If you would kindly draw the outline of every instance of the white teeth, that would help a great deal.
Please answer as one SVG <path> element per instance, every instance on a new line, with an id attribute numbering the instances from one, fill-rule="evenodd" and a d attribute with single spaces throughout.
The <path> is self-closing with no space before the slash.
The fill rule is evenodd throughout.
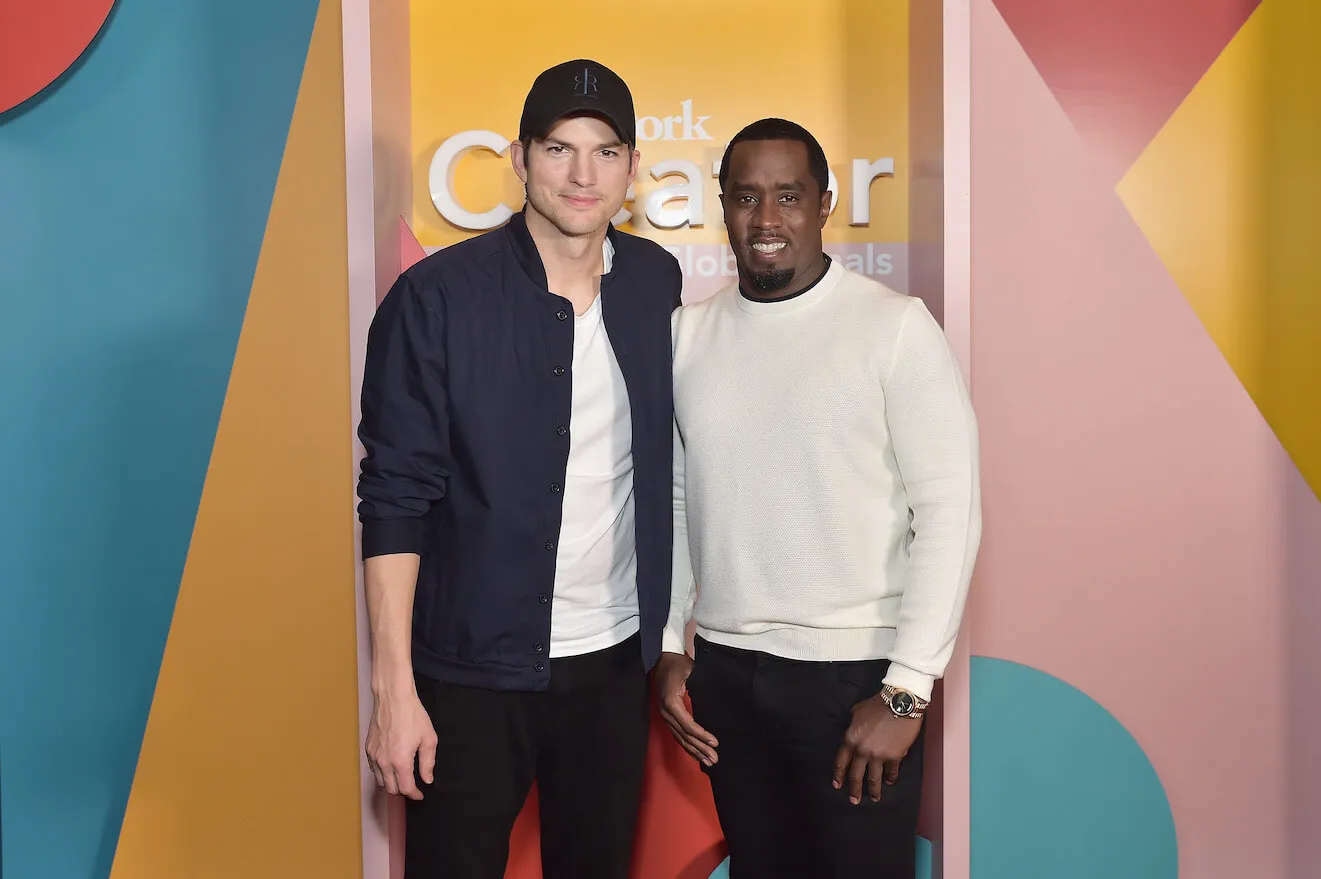
<path id="1" fill-rule="evenodd" d="M 775 243 L 753 243 L 753 249 L 763 253 L 775 253 L 787 246 L 785 242 L 777 242 Z"/>

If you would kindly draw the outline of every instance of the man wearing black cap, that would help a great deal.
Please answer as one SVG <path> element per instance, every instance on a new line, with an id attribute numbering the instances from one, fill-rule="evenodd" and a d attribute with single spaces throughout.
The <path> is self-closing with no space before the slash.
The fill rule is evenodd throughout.
<path id="1" fill-rule="evenodd" d="M 628 873 L 647 738 L 647 673 L 658 659 L 670 596 L 672 416 L 670 315 L 679 302 L 682 280 L 677 261 L 656 244 L 612 228 L 638 167 L 633 102 L 625 82 L 598 62 L 577 59 L 542 72 L 527 96 L 511 163 L 526 187 L 527 206 L 505 226 L 436 253 L 403 273 L 381 304 L 369 333 L 359 431 L 365 450 L 358 490 L 368 610 L 372 634 L 374 710 L 365 749 L 380 786 L 407 797 L 407 879 L 499 879 L 505 872 L 511 829 L 534 780 L 539 788 L 543 871 L 547 879 L 624 879 Z"/>

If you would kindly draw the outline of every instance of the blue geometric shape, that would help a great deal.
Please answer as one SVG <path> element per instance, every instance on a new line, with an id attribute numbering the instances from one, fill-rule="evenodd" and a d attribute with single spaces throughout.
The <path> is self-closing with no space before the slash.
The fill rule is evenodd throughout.
<path id="1" fill-rule="evenodd" d="M 920 835 L 917 839 L 917 865 L 914 879 L 932 879 L 932 844 Z M 730 860 L 727 856 L 710 875 L 708 879 L 729 879 L 729 872 Z"/>
<path id="2" fill-rule="evenodd" d="M 0 117 L 0 459 L 0 798 L 5 875 L 49 879 L 104 879 L 110 872 L 309 44 L 319 0 L 139 0 L 118 3 L 98 39 L 60 86 Z"/>
<path id="3" fill-rule="evenodd" d="M 919 836 L 917 842 L 917 859 L 915 879 L 932 879 L 933 861 L 933 848 L 931 843 L 923 837 Z"/>
<path id="4" fill-rule="evenodd" d="M 971 875 L 980 879 L 1115 879 L 1177 879 L 1178 869 L 1177 837 L 1172 813 L 1160 779 L 1138 743 L 1108 711 L 1079 690 L 1047 674 L 1020 664 L 983 657 L 972 657 L 971 672 Z"/>

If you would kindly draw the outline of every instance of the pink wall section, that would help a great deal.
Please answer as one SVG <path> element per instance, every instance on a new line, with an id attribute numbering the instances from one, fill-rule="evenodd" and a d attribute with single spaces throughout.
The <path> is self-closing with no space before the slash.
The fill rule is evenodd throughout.
<path id="1" fill-rule="evenodd" d="M 943 0 L 940 26 L 941 40 L 941 186 L 941 257 L 942 315 L 945 334 L 966 375 L 975 401 L 978 379 L 972 359 L 971 191 L 971 0 Z M 982 587 L 975 571 L 964 621 L 942 684 L 941 727 L 941 805 L 940 840 L 933 853 L 933 876 L 948 879 L 969 879 L 971 871 L 969 786 L 971 773 L 970 658 L 973 646 L 972 620 Z M 923 185 L 915 184 L 915 192 L 923 192 Z"/>
<path id="2" fill-rule="evenodd" d="M 943 33 L 941 4 L 911 5 L 909 17 L 909 161 L 909 293 L 921 297 L 938 321 L 944 317 L 942 218 L 944 214 L 942 176 L 943 154 L 942 45 Z M 943 840 L 944 786 L 945 775 L 944 720 L 947 697 L 941 681 L 927 719 L 922 804 L 918 833 L 933 844 L 933 860 L 938 862 Z"/>
<path id="3" fill-rule="evenodd" d="M 374 225 L 376 240 L 376 295 L 379 303 L 404 267 L 399 260 L 397 234 L 397 218 L 408 216 L 411 210 L 412 180 L 411 142 L 411 80 L 409 31 L 410 9 L 408 0 L 370 0 L 370 36 L 372 81 L 371 104 L 374 187 Z"/>
<path id="4" fill-rule="evenodd" d="M 1107 708 L 1134 736 L 1164 783 L 1178 834 L 1180 875 L 1202 879 L 1315 875 L 1288 863 L 1291 716 L 1307 710 L 1303 693 L 1289 692 L 1302 634 L 1289 630 L 1295 592 L 1313 595 L 1321 578 L 1321 506 L 1116 193 L 1115 148 L 1085 140 L 1088 127 L 1071 119 L 991 0 L 972 0 L 972 268 L 973 390 L 981 424 L 987 534 L 979 563 L 971 642 L 974 653 L 1023 663 L 1065 680 Z M 1096 70 L 1102 85 L 1116 72 Z"/>
<path id="5" fill-rule="evenodd" d="M 355 482 L 362 450 L 356 436 L 367 332 L 379 298 L 400 270 L 398 217 L 403 213 L 408 187 L 408 0 L 342 0 L 348 245 L 352 425 L 354 454 L 345 477 Z M 397 879 L 402 876 L 402 800 L 380 793 L 360 751 L 362 822 L 363 879 Z M 359 742 L 364 741 L 372 705 L 370 690 L 370 643 L 363 597 L 361 555 L 355 550 L 358 611 L 358 662 Z M 361 539 L 355 511 L 348 511 L 355 521 L 355 541 Z"/>

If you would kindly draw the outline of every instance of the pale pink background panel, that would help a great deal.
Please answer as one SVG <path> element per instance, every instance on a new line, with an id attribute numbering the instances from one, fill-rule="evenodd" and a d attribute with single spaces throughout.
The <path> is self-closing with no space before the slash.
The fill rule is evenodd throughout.
<path id="1" fill-rule="evenodd" d="M 989 0 L 975 0 L 973 22 L 973 334 L 974 390 L 982 431 L 986 534 L 979 567 L 973 651 L 1033 666 L 1077 686 L 1108 709 L 1137 739 L 1163 780 L 1178 829 L 1181 875 L 1201 879 L 1286 876 L 1287 724 L 1285 610 L 1293 579 L 1321 564 L 1321 503 L 1298 503 L 1299 475 L 1111 187 L 1111 176 L 1089 151 Z M 1313 536 L 1309 541 L 1285 540 L 1286 530 Z"/>

